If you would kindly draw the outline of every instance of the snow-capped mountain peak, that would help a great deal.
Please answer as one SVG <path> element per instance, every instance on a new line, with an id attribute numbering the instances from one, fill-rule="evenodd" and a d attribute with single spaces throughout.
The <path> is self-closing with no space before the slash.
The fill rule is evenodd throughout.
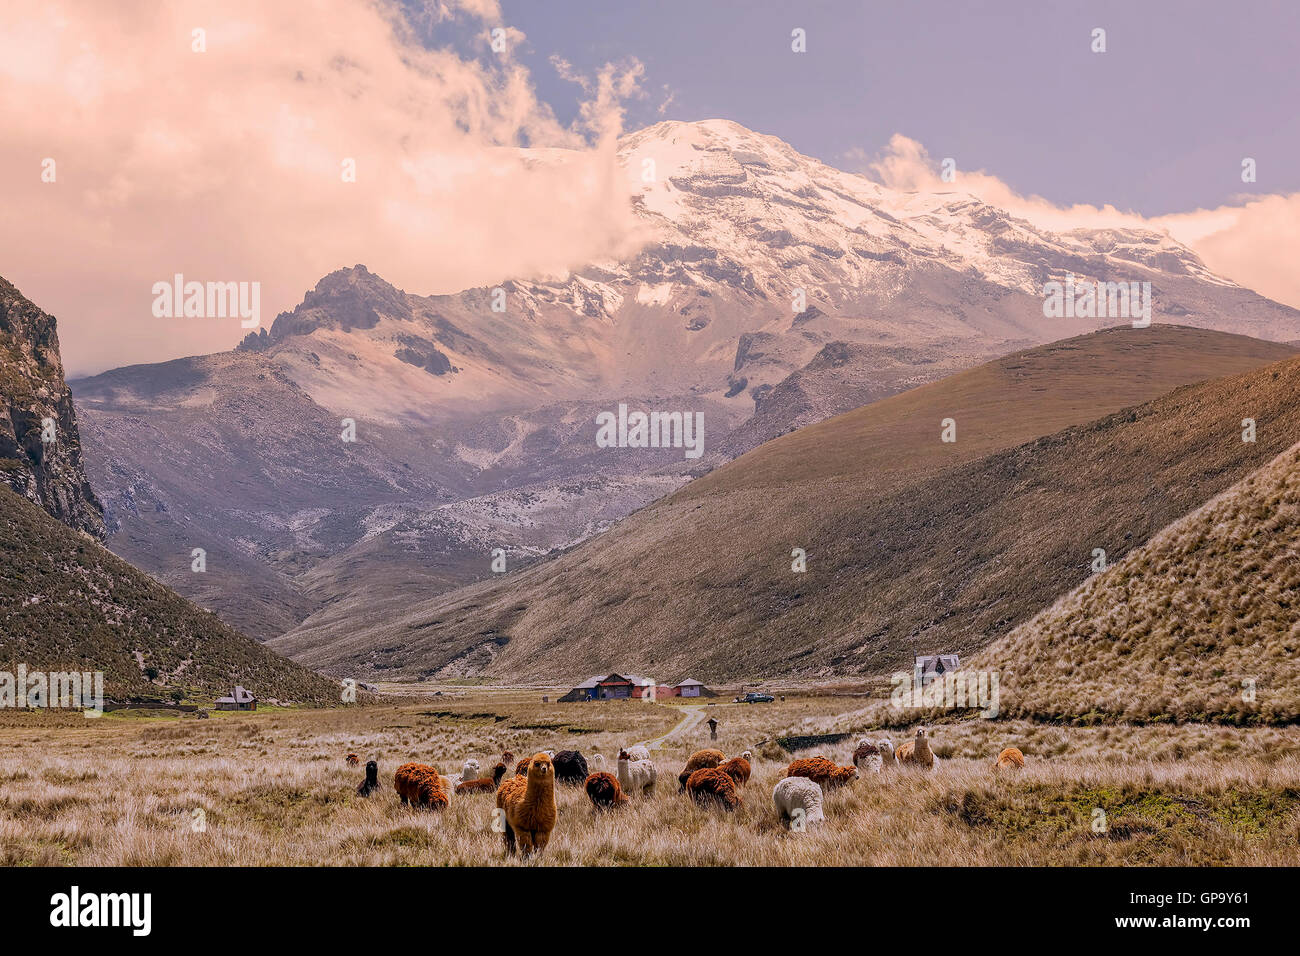
<path id="1" fill-rule="evenodd" d="M 1071 273 L 1081 280 L 1153 282 L 1165 319 L 1279 339 L 1300 338 L 1298 315 L 1213 275 L 1191 251 L 1167 236 L 1141 230 L 1046 231 L 957 189 L 929 192 L 897 190 L 801 154 L 780 139 L 719 119 L 660 123 L 623 137 L 617 153 L 632 205 L 649 238 L 632 257 L 588 264 L 563 277 L 502 277 L 500 285 L 441 296 L 409 296 L 360 267 L 327 277 L 294 309 L 246 347 L 273 351 L 293 379 L 325 406 L 387 420 L 444 418 L 470 409 L 517 408 L 599 394 L 705 395 L 747 415 L 771 388 L 833 341 L 920 348 L 960 362 L 1119 323 L 1115 316 L 1049 322 L 1042 314 L 1043 284 Z"/>
<path id="2" fill-rule="evenodd" d="M 1107 255 L 1228 285 L 1227 281 L 1210 273 L 1191 250 L 1167 236 L 1133 230 L 1076 231 L 1062 235 L 1049 233 L 957 189 L 927 192 L 892 190 L 861 175 L 840 170 L 799 153 L 783 141 L 723 119 L 693 122 L 663 122 L 625 137 L 618 152 L 638 210 L 661 229 L 666 242 L 702 245 L 731 254 L 765 292 L 774 296 L 811 285 L 828 294 L 858 289 L 881 291 L 890 286 L 890 269 L 921 257 L 1019 291 L 1035 294 L 1043 282 L 1042 253 Z M 829 268 L 811 268 L 819 260 L 830 263 Z M 1028 246 L 1038 251 L 1021 257 Z"/>

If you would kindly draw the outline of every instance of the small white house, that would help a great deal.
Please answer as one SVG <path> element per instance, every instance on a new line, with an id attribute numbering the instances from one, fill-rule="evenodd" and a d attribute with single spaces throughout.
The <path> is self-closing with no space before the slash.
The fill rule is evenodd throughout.
<path id="1" fill-rule="evenodd" d="M 944 674 L 957 671 L 959 667 L 959 654 L 937 654 L 935 655 L 914 655 L 915 665 L 915 670 L 920 676 L 920 682 L 923 687 L 936 678 L 942 678 Z"/>
<path id="2" fill-rule="evenodd" d="M 241 686 L 236 685 L 231 696 L 218 698 L 215 703 L 216 710 L 257 710 L 257 701 L 253 694 Z"/>
<path id="3" fill-rule="evenodd" d="M 680 682 L 676 685 L 676 690 L 678 696 L 685 697 L 700 697 L 702 693 L 704 685 L 699 681 L 692 679 L 687 679 Z"/>

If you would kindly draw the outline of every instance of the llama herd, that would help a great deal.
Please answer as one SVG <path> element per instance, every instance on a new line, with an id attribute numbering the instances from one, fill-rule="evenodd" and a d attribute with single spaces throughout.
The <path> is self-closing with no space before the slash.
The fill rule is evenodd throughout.
<path id="1" fill-rule="evenodd" d="M 591 763 L 577 750 L 543 751 L 517 761 L 511 752 L 503 753 L 487 776 L 476 758 L 466 760 L 456 782 L 442 774 L 433 765 L 410 762 L 400 765 L 394 775 L 394 787 L 402 804 L 430 810 L 446 809 L 452 795 L 495 794 L 494 829 L 502 833 L 507 853 L 529 855 L 545 849 L 557 821 L 556 784 L 583 788 L 595 812 L 612 812 L 653 794 L 658 775 L 646 747 L 639 745 L 619 750 L 614 774 L 607 772 L 603 755 L 594 754 Z M 914 738 L 895 748 L 889 739 L 858 741 L 849 766 L 839 766 L 823 755 L 792 760 L 772 792 L 772 800 L 782 825 L 797 832 L 825 822 L 824 792 L 851 784 L 862 774 L 881 775 L 889 764 L 927 770 L 937 763 L 925 728 L 919 728 Z M 753 757 L 749 749 L 729 759 L 722 750 L 711 748 L 693 752 L 678 776 L 679 791 L 701 806 L 734 813 L 743 803 L 742 791 L 749 782 Z M 1018 770 L 1026 765 L 1021 750 L 1006 747 L 996 759 L 995 771 Z M 356 792 L 366 798 L 379 789 L 377 761 L 366 762 L 366 776 Z M 350 752 L 345 758 L 349 767 L 360 763 L 358 755 Z"/>

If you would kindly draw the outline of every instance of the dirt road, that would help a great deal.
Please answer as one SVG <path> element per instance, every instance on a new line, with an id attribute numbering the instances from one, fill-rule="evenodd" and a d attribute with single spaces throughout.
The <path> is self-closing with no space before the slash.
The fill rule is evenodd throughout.
<path id="1" fill-rule="evenodd" d="M 699 725 L 705 718 L 706 714 L 705 707 L 696 705 L 683 707 L 683 713 L 681 721 L 667 733 L 655 739 L 642 742 L 648 750 L 653 751 L 657 749 L 670 739 L 685 733 Z"/>

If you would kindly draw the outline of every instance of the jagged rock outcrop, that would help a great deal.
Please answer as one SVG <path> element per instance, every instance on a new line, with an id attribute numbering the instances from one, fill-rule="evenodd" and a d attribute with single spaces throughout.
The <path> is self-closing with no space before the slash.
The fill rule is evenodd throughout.
<path id="1" fill-rule="evenodd" d="M 74 528 L 102 538 L 105 532 L 102 510 L 86 477 L 76 416 L 71 393 L 64 379 L 55 319 L 23 296 L 13 284 L 0 277 L 0 482 L 46 510 L 50 515 Z"/>

